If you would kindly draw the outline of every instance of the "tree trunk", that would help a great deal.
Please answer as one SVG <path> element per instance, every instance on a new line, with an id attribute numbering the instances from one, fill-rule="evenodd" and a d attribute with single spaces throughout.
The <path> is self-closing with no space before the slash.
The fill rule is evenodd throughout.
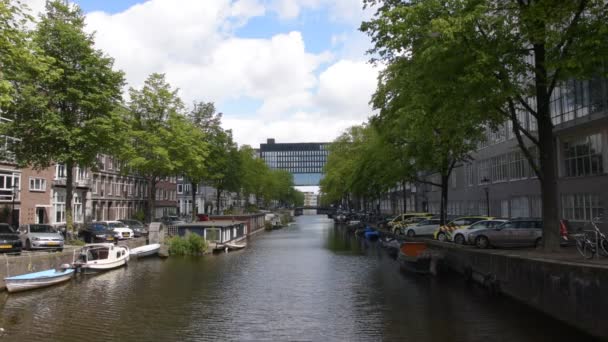
<path id="1" fill-rule="evenodd" d="M 66 225 L 66 232 L 70 232 L 73 236 L 74 232 L 73 211 L 73 171 L 74 163 L 71 159 L 65 162 L 66 174 L 66 198 L 65 203 Z"/>
<path id="2" fill-rule="evenodd" d="M 402 207 L 402 212 L 405 213 L 407 212 L 407 199 L 406 188 L 406 184 L 405 180 L 402 180 L 401 185 L 402 183 L 402 198 L 403 202 Z"/>
<path id="3" fill-rule="evenodd" d="M 548 91 L 549 86 L 547 76 L 547 72 L 545 63 L 546 59 L 546 53 L 544 44 L 534 44 L 535 71 L 535 79 L 537 107 L 537 121 L 539 146 L 540 168 L 542 177 L 540 178 L 541 186 L 542 209 L 543 223 L 543 249 L 547 252 L 557 251 L 560 245 L 559 240 L 559 211 L 556 164 L 556 152 L 554 144 L 553 131 L 553 126 L 550 113 L 550 95 Z"/>
<path id="4" fill-rule="evenodd" d="M 440 213 L 440 225 L 442 226 L 446 224 L 447 222 L 447 214 L 448 192 L 448 188 L 449 176 L 442 175 L 441 178 L 441 190 Z"/>
<path id="5" fill-rule="evenodd" d="M 191 182 L 192 193 L 191 212 L 192 220 L 193 222 L 197 221 L 196 203 L 197 183 Z"/>
<path id="6" fill-rule="evenodd" d="M 217 201 L 216 205 L 217 209 L 217 215 L 220 215 L 221 204 L 220 203 L 222 190 L 221 189 L 217 189 L 216 191 L 217 195 Z"/>
<path id="7" fill-rule="evenodd" d="M 148 210 L 146 214 L 146 220 L 148 223 L 153 221 L 154 219 L 155 209 L 155 205 L 156 183 L 156 176 L 152 176 L 148 178 Z"/>

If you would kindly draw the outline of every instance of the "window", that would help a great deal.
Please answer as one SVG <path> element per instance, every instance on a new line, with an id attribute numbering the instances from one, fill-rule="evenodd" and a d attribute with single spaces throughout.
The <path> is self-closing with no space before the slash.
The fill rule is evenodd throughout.
<path id="1" fill-rule="evenodd" d="M 530 216 L 529 205 L 529 201 L 528 197 L 518 197 L 511 199 L 510 207 L 511 211 L 511 215 L 513 218 L 522 217 L 528 217 Z"/>
<path id="2" fill-rule="evenodd" d="M 182 194 L 183 192 L 183 185 L 181 184 L 177 184 L 177 192 L 178 194 Z"/>
<path id="3" fill-rule="evenodd" d="M 473 186 L 476 182 L 474 176 L 474 164 L 470 163 L 465 165 L 465 175 L 466 181 L 468 186 Z"/>
<path id="4" fill-rule="evenodd" d="M 55 223 L 64 223 L 65 221 L 65 194 L 55 191 L 53 195 L 53 207 L 54 213 Z"/>
<path id="5" fill-rule="evenodd" d="M 564 173 L 566 177 L 574 177 L 579 176 L 594 175 L 603 173 L 602 144 L 602 137 L 599 133 L 564 142 Z"/>
<path id="6" fill-rule="evenodd" d="M 561 196 L 562 212 L 562 218 L 574 221 L 589 221 L 596 217 L 602 216 L 604 210 L 599 198 L 599 194 L 567 194 Z"/>
<path id="7" fill-rule="evenodd" d="M 20 181 L 20 174 L 16 173 L 0 172 L 0 201 L 12 201 L 14 194 L 16 200 L 19 199 Z M 16 185 L 16 192 L 15 190 L 14 185 Z"/>
<path id="8" fill-rule="evenodd" d="M 490 160 L 482 160 L 477 163 L 478 167 L 478 180 L 479 184 L 486 184 L 490 182 Z"/>
<path id="9" fill-rule="evenodd" d="M 57 164 L 56 166 L 55 179 L 61 179 L 66 178 L 66 169 L 64 164 Z"/>
<path id="10" fill-rule="evenodd" d="M 46 189 L 46 180 L 43 178 L 36 178 L 30 177 L 29 180 L 29 190 L 32 191 L 45 191 Z"/>
<path id="11" fill-rule="evenodd" d="M 528 177 L 528 161 L 524 155 L 521 151 L 517 151 L 510 154 L 508 158 L 509 166 L 509 176 L 510 180 L 515 180 L 524 179 Z"/>

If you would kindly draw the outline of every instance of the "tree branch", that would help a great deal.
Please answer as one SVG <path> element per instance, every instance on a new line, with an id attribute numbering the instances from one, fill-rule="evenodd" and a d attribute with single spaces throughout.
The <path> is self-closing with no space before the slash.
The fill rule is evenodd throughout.
<path id="1" fill-rule="evenodd" d="M 543 177 L 537 164 L 534 158 L 530 152 L 525 144 L 521 135 L 522 130 L 518 129 L 514 129 L 515 135 L 519 145 L 530 166 L 533 170 L 541 182 L 543 181 Z M 509 99 L 509 104 L 510 110 L 512 114 L 512 120 L 514 124 L 514 128 L 516 124 L 520 128 L 517 118 L 515 114 L 515 107 L 513 101 Z M 538 145 L 538 141 L 536 139 L 536 145 Z M 525 130 L 522 131 L 526 132 Z"/>

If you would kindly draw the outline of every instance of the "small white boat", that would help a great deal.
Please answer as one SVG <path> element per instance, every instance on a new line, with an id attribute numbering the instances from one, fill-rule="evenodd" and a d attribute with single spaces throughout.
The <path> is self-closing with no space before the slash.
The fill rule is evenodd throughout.
<path id="1" fill-rule="evenodd" d="M 80 251 L 78 259 L 74 262 L 73 266 L 85 273 L 91 273 L 109 270 L 123 266 L 128 263 L 130 254 L 128 246 L 116 246 L 110 243 L 97 243 L 95 244 L 87 244 Z"/>
<path id="2" fill-rule="evenodd" d="M 57 269 L 50 269 L 42 271 L 4 278 L 6 287 L 9 292 L 15 292 L 29 290 L 49 286 L 70 280 L 74 273 L 74 268 L 69 268 L 69 264 L 64 266 L 68 266 Z"/>
<path id="3" fill-rule="evenodd" d="M 134 248 L 130 250 L 130 255 L 133 256 L 140 258 L 157 254 L 159 252 L 161 245 L 159 244 L 150 244 L 135 248 Z"/>
<path id="4" fill-rule="evenodd" d="M 228 243 L 230 242 L 224 244 L 225 248 L 226 247 L 230 250 L 239 250 L 244 248 L 248 245 L 244 242 L 239 244 L 240 243 Z"/>

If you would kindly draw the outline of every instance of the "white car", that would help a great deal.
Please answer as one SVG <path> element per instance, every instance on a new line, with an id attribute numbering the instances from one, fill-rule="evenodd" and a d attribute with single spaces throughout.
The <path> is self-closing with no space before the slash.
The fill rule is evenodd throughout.
<path id="1" fill-rule="evenodd" d="M 493 228 L 504 223 L 508 221 L 504 219 L 493 219 L 491 220 L 483 220 L 475 223 L 467 227 L 458 229 L 454 231 L 451 235 L 453 238 L 453 242 L 460 244 L 466 244 L 471 233 L 484 229 Z"/>
<path id="2" fill-rule="evenodd" d="M 128 228 L 129 227 L 122 222 L 118 221 L 101 221 L 97 223 L 99 223 L 104 224 L 108 229 L 113 231 L 114 233 L 114 237 L 119 240 L 126 239 L 134 238 L 134 233 L 132 229 Z"/>
<path id="3" fill-rule="evenodd" d="M 438 219 L 428 219 L 420 222 L 418 224 L 409 226 L 405 228 L 405 233 L 407 237 L 426 236 L 433 235 L 439 226 L 440 220 Z"/>

